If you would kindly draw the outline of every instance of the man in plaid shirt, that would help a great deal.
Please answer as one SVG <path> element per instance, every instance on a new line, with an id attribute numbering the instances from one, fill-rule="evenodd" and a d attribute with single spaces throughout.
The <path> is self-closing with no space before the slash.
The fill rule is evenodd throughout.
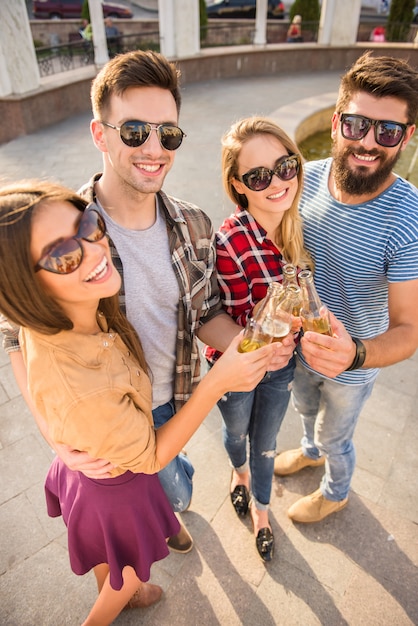
<path id="1" fill-rule="evenodd" d="M 138 50 L 118 56 L 106 64 L 93 82 L 92 101 L 94 118 L 91 123 L 92 140 L 103 155 L 103 173 L 96 176 L 79 191 L 88 199 L 95 202 L 106 223 L 115 264 L 122 276 L 121 305 L 140 337 L 151 373 L 153 388 L 153 416 L 156 429 L 166 422 L 189 397 L 200 376 L 200 362 L 196 336 L 223 352 L 241 328 L 222 310 L 216 276 L 214 235 L 210 219 L 199 208 L 168 196 L 161 190 L 165 177 L 173 165 L 175 152 L 185 135 L 177 125 L 181 101 L 178 70 L 160 54 Z M 175 512 L 185 511 L 189 507 L 192 494 L 193 465 L 185 454 L 180 454 L 158 475 Z M 92 477 L 106 477 L 110 467 L 106 460 L 92 460 L 86 453 L 73 451 L 50 442 L 42 417 L 31 407 L 41 431 L 67 465 Z M 26 391 L 25 371 L 17 340 L 6 321 L 2 329 L 5 336 L 4 347 L 10 354 L 12 365 L 22 393 L 30 407 L 31 403 Z M 186 553 L 193 547 L 192 539 L 183 525 L 179 534 L 167 540 L 171 549 Z M 290 358 L 293 346 L 277 347 L 274 368 L 282 367 Z"/>

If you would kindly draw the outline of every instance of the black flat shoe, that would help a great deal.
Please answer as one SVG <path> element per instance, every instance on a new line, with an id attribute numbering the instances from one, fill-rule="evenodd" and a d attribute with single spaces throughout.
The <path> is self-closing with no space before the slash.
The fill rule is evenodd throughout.
<path id="1" fill-rule="evenodd" d="M 234 489 L 230 494 L 232 503 L 238 516 L 242 517 L 246 516 L 249 508 L 250 496 L 247 488 L 243 485 L 237 485 Z"/>
<path id="2" fill-rule="evenodd" d="M 274 550 L 274 537 L 271 531 L 268 527 L 260 529 L 256 538 L 256 544 L 257 550 L 259 554 L 263 561 L 271 561 L 273 556 Z"/>

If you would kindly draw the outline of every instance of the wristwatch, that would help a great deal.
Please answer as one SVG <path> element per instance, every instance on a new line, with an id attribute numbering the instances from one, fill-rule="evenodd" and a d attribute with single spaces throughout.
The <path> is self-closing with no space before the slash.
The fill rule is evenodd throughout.
<path id="1" fill-rule="evenodd" d="M 366 348 L 362 341 L 358 338 L 352 337 L 352 339 L 356 346 L 356 353 L 353 361 L 351 365 L 344 371 L 350 371 L 358 369 L 362 367 L 365 361 L 366 357 Z"/>

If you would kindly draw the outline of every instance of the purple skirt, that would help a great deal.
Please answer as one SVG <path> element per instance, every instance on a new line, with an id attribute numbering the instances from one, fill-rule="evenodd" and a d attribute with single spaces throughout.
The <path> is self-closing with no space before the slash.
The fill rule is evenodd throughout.
<path id="1" fill-rule="evenodd" d="M 125 566 L 131 566 L 140 580 L 144 582 L 149 581 L 151 564 L 164 558 L 169 554 L 165 538 L 178 534 L 180 527 L 156 474 L 151 475 L 127 472 L 115 478 L 96 480 L 90 479 L 79 472 L 70 470 L 57 456 L 50 467 L 45 484 L 45 490 L 48 515 L 53 518 L 62 515 L 68 530 L 68 545 L 71 568 L 77 575 L 83 575 L 99 564 L 108 563 L 110 570 L 110 583 L 113 589 L 120 590 L 123 584 L 122 571 Z"/>

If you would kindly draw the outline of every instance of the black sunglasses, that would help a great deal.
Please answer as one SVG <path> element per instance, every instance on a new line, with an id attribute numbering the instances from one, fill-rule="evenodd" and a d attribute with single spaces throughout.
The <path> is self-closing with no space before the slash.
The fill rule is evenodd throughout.
<path id="1" fill-rule="evenodd" d="M 75 271 L 81 264 L 83 257 L 83 249 L 81 241 L 96 242 L 102 240 L 106 233 L 106 228 L 104 220 L 96 210 L 87 207 L 83 213 L 78 227 L 77 234 L 71 237 L 67 238 L 52 246 L 50 250 L 41 258 L 35 266 L 35 273 L 42 269 L 57 274 L 69 274 Z"/>
<path id="2" fill-rule="evenodd" d="M 125 122 L 119 127 L 103 121 L 101 123 L 108 127 L 119 131 L 120 137 L 123 143 L 130 147 L 138 147 L 145 143 L 149 138 L 152 130 L 156 131 L 159 142 L 163 148 L 172 151 L 178 149 L 186 135 L 180 128 L 174 125 L 167 123 L 157 125 L 136 120 L 133 120 Z"/>
<path id="3" fill-rule="evenodd" d="M 374 126 L 374 134 L 376 143 L 384 147 L 396 147 L 402 140 L 409 125 L 397 122 L 385 120 L 374 120 L 361 115 L 351 114 L 341 114 L 340 117 L 342 135 L 345 139 L 357 141 L 363 139 L 367 134 L 372 126 Z"/>
<path id="4" fill-rule="evenodd" d="M 262 191 L 269 187 L 270 185 L 274 174 L 284 181 L 288 181 L 294 178 L 298 174 L 300 167 L 300 156 L 295 154 L 292 155 L 286 155 L 280 158 L 276 163 L 274 169 L 270 169 L 263 167 L 254 168 L 250 170 L 241 177 L 236 177 L 240 180 L 252 191 Z"/>

